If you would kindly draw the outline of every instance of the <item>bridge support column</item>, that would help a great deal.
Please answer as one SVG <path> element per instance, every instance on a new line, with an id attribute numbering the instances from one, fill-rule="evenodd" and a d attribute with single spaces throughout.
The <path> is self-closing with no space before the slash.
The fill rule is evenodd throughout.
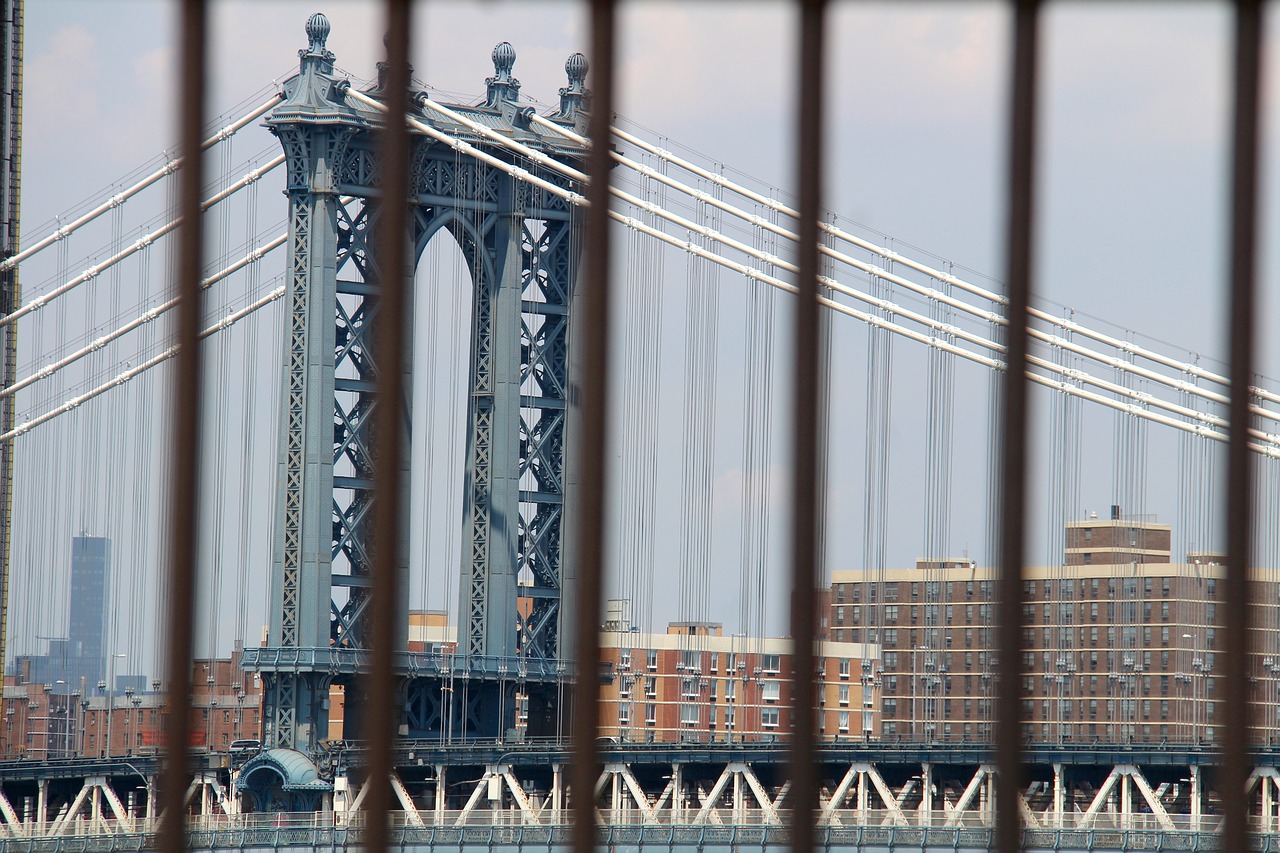
<path id="1" fill-rule="evenodd" d="M 1193 764 L 1190 768 L 1190 817 L 1191 823 L 1190 830 L 1199 832 L 1201 828 L 1201 804 L 1202 800 L 1200 767 Z"/>
<path id="2" fill-rule="evenodd" d="M 1053 767 L 1052 818 L 1054 827 L 1060 829 L 1063 825 L 1065 798 L 1064 781 L 1064 766 L 1060 763 L 1055 763 Z"/>
<path id="3" fill-rule="evenodd" d="M 38 788 L 36 812 L 36 823 L 34 827 L 34 831 L 43 834 L 47 820 L 48 798 L 48 778 L 41 778 L 38 783 Z"/>
<path id="4" fill-rule="evenodd" d="M 434 817 L 434 825 L 443 826 L 446 804 L 447 785 L 446 778 L 446 767 L 442 765 L 435 765 Z"/>
<path id="5" fill-rule="evenodd" d="M 552 768 L 551 802 L 553 823 L 562 824 L 562 813 L 564 802 L 563 792 L 564 784 L 562 765 L 556 764 Z"/>
<path id="6" fill-rule="evenodd" d="M 933 765 L 928 762 L 922 763 L 921 784 L 920 825 L 927 827 L 932 825 L 932 815 L 934 807 L 933 794 Z"/>
<path id="7" fill-rule="evenodd" d="M 1123 774 L 1120 779 L 1121 795 L 1120 811 L 1122 826 L 1126 828 L 1131 828 L 1133 821 L 1132 780 L 1128 774 Z"/>
<path id="8" fill-rule="evenodd" d="M 1262 792 L 1262 812 L 1260 817 L 1262 818 L 1260 829 L 1265 833 L 1270 833 L 1271 829 L 1271 812 L 1274 811 L 1271 800 L 1271 785 L 1275 783 L 1275 779 L 1270 776 L 1263 776 L 1257 782 L 1261 784 Z"/>
<path id="9" fill-rule="evenodd" d="M 672 803 L 675 822 L 683 822 L 685 811 L 685 791 L 683 781 L 682 764 L 672 764 Z"/>

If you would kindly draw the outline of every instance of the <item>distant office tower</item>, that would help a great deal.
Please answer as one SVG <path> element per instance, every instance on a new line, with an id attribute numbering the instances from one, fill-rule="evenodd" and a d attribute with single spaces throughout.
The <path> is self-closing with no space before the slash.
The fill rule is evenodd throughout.
<path id="1" fill-rule="evenodd" d="M 103 537 L 77 536 L 72 540 L 72 570 L 68 637 L 73 679 L 68 680 L 78 689 L 81 676 L 88 691 L 95 690 L 99 682 L 106 678 L 105 648 L 110 596 L 110 539 Z"/>

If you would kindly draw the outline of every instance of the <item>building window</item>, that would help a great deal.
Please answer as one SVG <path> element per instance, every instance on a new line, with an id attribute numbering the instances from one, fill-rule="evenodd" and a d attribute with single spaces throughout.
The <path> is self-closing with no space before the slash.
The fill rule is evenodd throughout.
<path id="1" fill-rule="evenodd" d="M 645 692 L 647 697 L 652 698 L 656 698 L 656 677 L 650 676 L 646 676 L 645 681 Z"/>
<path id="2" fill-rule="evenodd" d="M 647 669 L 654 672 L 657 668 L 657 649 L 649 649 L 647 652 Z"/>
<path id="3" fill-rule="evenodd" d="M 680 721 L 682 725 L 689 726 L 696 726 L 700 719 L 700 706 L 695 703 L 686 703 L 681 705 Z"/>
<path id="4" fill-rule="evenodd" d="M 780 716 L 779 709 L 775 707 L 761 708 L 761 724 L 763 728 L 770 729 L 778 727 Z"/>
<path id="5" fill-rule="evenodd" d="M 686 650 L 682 654 L 682 658 L 680 668 L 688 671 L 701 672 L 701 653 L 696 651 Z"/>
<path id="6" fill-rule="evenodd" d="M 766 680 L 761 682 L 761 697 L 763 701 L 770 702 L 777 702 L 780 698 L 780 682 L 776 680 Z"/>
<path id="7" fill-rule="evenodd" d="M 682 696 L 687 699 L 691 698 L 695 699 L 699 698 L 699 683 L 697 678 L 682 678 Z"/>
<path id="8" fill-rule="evenodd" d="M 841 684 L 839 687 L 839 704 L 843 706 L 848 706 L 850 699 L 850 685 L 846 684 Z"/>
<path id="9" fill-rule="evenodd" d="M 733 701 L 736 693 L 736 680 L 731 677 L 724 680 L 725 687 L 724 692 L 726 701 Z"/>
<path id="10" fill-rule="evenodd" d="M 619 694 L 621 698 L 628 698 L 632 689 L 634 678 L 630 676 L 624 675 L 619 680 Z"/>
<path id="11" fill-rule="evenodd" d="M 621 702 L 618 707 L 618 719 L 619 725 L 626 726 L 630 724 L 630 709 L 631 707 L 629 702 Z"/>
<path id="12" fill-rule="evenodd" d="M 764 654 L 761 656 L 762 662 L 762 671 L 766 673 L 775 674 L 780 673 L 780 656 L 777 654 Z"/>
<path id="13" fill-rule="evenodd" d="M 849 727 L 849 719 L 850 715 L 848 711 L 840 711 L 838 718 L 838 731 L 843 734 L 848 733 Z"/>
<path id="14" fill-rule="evenodd" d="M 625 669 L 629 669 L 631 665 L 632 655 L 632 650 L 628 648 L 626 649 L 621 649 L 619 653 L 619 667 Z"/>
<path id="15" fill-rule="evenodd" d="M 736 708 L 732 706 L 725 707 L 724 715 L 725 727 L 729 729 L 734 728 L 735 724 Z"/>
<path id="16" fill-rule="evenodd" d="M 839 675 L 841 679 L 847 679 L 850 677 L 851 669 L 851 663 L 850 659 L 839 659 Z"/>
<path id="17" fill-rule="evenodd" d="M 646 724 L 651 726 L 656 724 L 656 703 L 646 703 Z"/>

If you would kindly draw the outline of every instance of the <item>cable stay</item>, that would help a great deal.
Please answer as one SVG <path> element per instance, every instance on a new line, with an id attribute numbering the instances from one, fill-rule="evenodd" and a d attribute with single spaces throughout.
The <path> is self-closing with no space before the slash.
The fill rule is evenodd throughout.
<path id="1" fill-rule="evenodd" d="M 163 166 L 66 226 L 60 228 L 23 250 L 0 263 L 0 271 L 12 269 L 39 252 L 71 235 L 80 228 L 121 205 L 128 200 L 165 177 L 174 173 L 182 167 L 182 156 L 170 160 Z M 283 96 L 277 93 L 261 105 L 217 132 L 202 143 L 201 150 L 207 150 L 215 145 L 232 137 L 241 129 L 268 112 L 277 105 Z"/>

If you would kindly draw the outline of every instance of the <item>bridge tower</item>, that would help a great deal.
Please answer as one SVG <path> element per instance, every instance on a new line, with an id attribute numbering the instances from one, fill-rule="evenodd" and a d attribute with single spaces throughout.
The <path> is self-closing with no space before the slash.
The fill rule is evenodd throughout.
<path id="1" fill-rule="evenodd" d="M 580 252 L 578 216 L 561 197 L 529 188 L 527 173 L 578 192 L 561 174 L 520 161 L 462 125 L 421 107 L 414 117 L 503 161 L 501 165 L 482 162 L 416 129 L 412 138 L 409 237 L 415 264 L 430 240 L 443 231 L 460 246 L 474 285 L 458 641 L 457 654 L 407 652 L 407 611 L 401 614 L 397 667 L 403 679 L 402 731 L 419 738 L 503 734 L 514 722 L 517 690 L 537 704 L 568 671 L 564 663 L 573 578 L 561 555 L 568 532 L 564 504 L 568 419 L 568 341 L 573 285 Z M 386 268 L 375 252 L 381 177 L 376 135 L 383 116 L 351 93 L 349 82 L 335 75 L 327 18 L 318 14 L 308 19 L 299 72 L 284 85 L 285 97 L 266 121 L 287 156 L 289 222 L 284 389 L 278 467 L 271 621 L 268 645 L 247 655 L 245 664 L 265 677 L 266 744 L 308 750 L 328 737 L 329 690 L 337 682 L 347 690 L 344 738 L 358 736 L 358 681 L 366 640 L 370 566 L 368 536 L 372 492 L 371 425 L 379 369 L 402 369 L 412 389 L 412 346 L 400 365 L 376 365 L 371 340 Z M 516 52 L 505 42 L 493 51 L 495 70 L 484 105 L 448 108 L 579 168 L 585 152 L 535 132 L 518 100 L 520 82 L 511 75 Z M 570 58 L 558 122 L 583 130 L 586 62 L 580 54 Z M 411 400 L 398 401 L 410 441 Z M 381 82 L 362 94 L 380 101 Z M 409 484 L 407 451 L 401 483 Z"/>

